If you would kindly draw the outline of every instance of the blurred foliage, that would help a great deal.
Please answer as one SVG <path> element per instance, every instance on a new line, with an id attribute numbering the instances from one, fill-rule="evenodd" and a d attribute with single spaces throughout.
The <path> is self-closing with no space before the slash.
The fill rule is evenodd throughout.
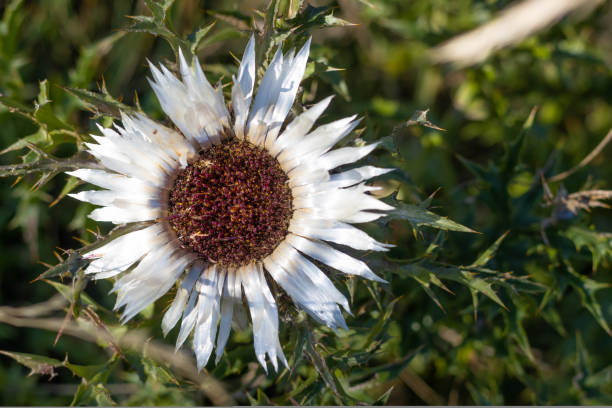
<path id="1" fill-rule="evenodd" d="M 597 146 L 612 126 L 612 4 L 605 4 L 586 15 L 572 16 L 469 69 L 430 63 L 428 51 L 445 40 L 490 20 L 510 2 L 503 0 L 400 0 L 276 1 L 125 1 L 11 0 L 0 6 L 0 144 L 2 148 L 0 175 L 9 177 L 0 184 L 2 237 L 0 305 L 0 402 L 5 405 L 359 404 L 612 404 L 612 296 L 612 218 L 607 208 L 612 167 L 609 147 L 565 179 L 555 181 L 554 176 L 574 167 Z M 110 228 L 85 218 L 93 206 L 62 198 L 81 183 L 61 173 L 67 169 L 98 166 L 81 149 L 98 122 L 108 126 L 121 110 L 142 110 L 158 120 L 167 121 L 148 85 L 146 59 L 174 67 L 179 46 L 190 57 L 197 53 L 211 82 L 229 84 L 250 31 L 257 32 L 259 67 L 265 67 L 278 44 L 289 49 L 313 35 L 311 57 L 294 112 L 330 94 L 339 94 L 323 120 L 327 121 L 355 113 L 365 116 L 364 128 L 352 144 L 379 141 L 382 146 L 365 162 L 398 169 L 375 182 L 398 211 L 365 229 L 379 239 L 397 244 L 387 255 L 369 254 L 365 260 L 390 283 L 385 285 L 332 274 L 338 287 L 349 296 L 354 316 L 348 318 L 349 331 L 336 333 L 313 322 L 282 297 L 280 339 L 292 369 L 267 376 L 255 361 L 250 330 L 233 333 L 221 362 L 198 375 L 189 352 L 173 353 L 173 335 L 163 341 L 158 321 L 172 298 L 168 294 L 124 328 L 111 309 L 110 282 L 88 282 L 81 272 L 83 249 L 102 244 Z M 111 237 L 128 232 L 129 226 L 113 229 Z"/>

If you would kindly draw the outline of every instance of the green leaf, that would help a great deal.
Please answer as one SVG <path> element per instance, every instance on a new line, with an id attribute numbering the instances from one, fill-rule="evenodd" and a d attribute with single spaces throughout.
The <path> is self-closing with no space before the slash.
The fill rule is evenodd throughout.
<path id="1" fill-rule="evenodd" d="M 585 379 L 584 384 L 589 387 L 594 388 L 600 388 L 604 386 L 608 385 L 612 383 L 612 365 L 610 365 L 596 373 L 590 375 Z"/>
<path id="2" fill-rule="evenodd" d="M 612 262 L 612 233 L 603 233 L 575 226 L 572 226 L 560 234 L 571 240 L 574 244 L 577 250 L 580 251 L 584 246 L 592 253 L 593 271 L 596 271 L 601 262 Z"/>
<path id="3" fill-rule="evenodd" d="M 169 9 L 173 4 L 175 0 L 145 0 L 146 5 L 152 13 L 154 19 L 157 23 L 161 23 L 165 22 L 167 13 Z"/>
<path id="4" fill-rule="evenodd" d="M 369 347 L 373 343 L 375 339 L 379 337 L 385 328 L 387 328 L 394 308 L 397 303 L 401 298 L 401 296 L 394 299 L 386 305 L 385 311 L 383 315 L 378 318 L 375 325 L 371 328 L 360 347 L 360 349 L 364 349 Z"/>
<path id="5" fill-rule="evenodd" d="M 63 87 L 63 89 L 71 94 L 84 104 L 86 108 L 92 112 L 96 118 L 103 116 L 110 116 L 116 119 L 121 119 L 120 111 L 121 112 L 132 114 L 136 111 L 133 108 L 123 104 L 111 96 L 103 85 L 101 93 L 77 88 L 67 87 Z"/>
<path id="6" fill-rule="evenodd" d="M 599 290 L 612 288 L 611 284 L 598 282 L 576 272 L 571 264 L 568 260 L 564 260 L 568 274 L 567 275 L 569 284 L 576 290 L 582 302 L 582 304 L 591 314 L 602 328 L 612 337 L 612 332 L 605 318 L 600 304 L 596 298 L 596 294 Z"/>
<path id="7" fill-rule="evenodd" d="M 74 286 L 69 286 L 56 281 L 48 280 L 44 280 L 59 292 L 63 296 L 70 302 L 77 302 L 82 299 L 86 305 L 92 306 L 95 309 L 93 310 L 105 312 L 108 314 L 112 314 L 109 311 L 94 300 L 87 294 L 83 292 L 86 284 L 82 281 L 78 281 Z"/>
<path id="8" fill-rule="evenodd" d="M 485 168 L 479 164 L 472 161 L 458 154 L 455 155 L 463 165 L 475 176 L 479 179 L 489 184 L 493 184 L 497 182 L 497 177 L 498 173 L 495 167 L 488 169 Z"/>
<path id="9" fill-rule="evenodd" d="M 336 368 L 333 373 L 340 390 L 342 391 L 342 394 L 347 396 L 353 400 L 363 402 L 371 405 L 375 400 L 366 391 L 370 388 L 377 386 L 377 382 L 371 380 L 351 386 L 349 380 L 343 371 L 337 368 Z"/>
<path id="10" fill-rule="evenodd" d="M 556 330 L 559 335 L 563 337 L 567 336 L 567 332 L 562 322 L 561 317 L 556 309 L 549 305 L 542 309 L 540 314 L 546 321 L 549 324 Z"/>
<path id="11" fill-rule="evenodd" d="M 382 394 L 374 401 L 372 405 L 379 406 L 384 406 L 388 405 L 388 400 L 392 393 L 394 389 L 394 386 L 391 386 L 389 389 Z"/>
<path id="12" fill-rule="evenodd" d="M 526 304 L 526 299 L 522 299 L 518 296 L 509 291 L 511 299 L 513 300 L 514 307 L 509 317 L 510 321 L 510 336 L 516 340 L 520 348 L 525 354 L 531 362 L 536 362 L 532 352 L 527 334 L 524 327 L 523 322 L 529 315 L 529 310 Z"/>
<path id="13" fill-rule="evenodd" d="M 58 196 L 57 195 L 56 199 L 48 206 L 51 207 L 55 205 L 67 195 L 75 188 L 83 183 L 80 179 L 76 178 L 77 177 L 70 176 L 67 180 Z"/>
<path id="14" fill-rule="evenodd" d="M 46 79 L 39 83 L 40 90 L 38 96 L 34 112 L 34 116 L 36 120 L 45 130 L 50 131 L 58 129 L 70 129 L 72 128 L 55 115 L 49 97 L 49 85 Z"/>
<path id="15" fill-rule="evenodd" d="M 410 265 L 405 265 L 403 269 L 407 270 L 410 274 L 410 277 L 417 281 L 425 291 L 441 310 L 445 312 L 445 310 L 438 298 L 436 294 L 431 290 L 431 284 L 439 287 L 450 293 L 452 293 L 442 282 L 435 274 L 428 269 L 423 267 L 418 264 L 408 264 Z"/>
<path id="16" fill-rule="evenodd" d="M 299 31 L 305 31 L 314 28 L 320 28 L 346 26 L 353 26 L 354 24 L 342 19 L 338 18 L 333 15 L 333 8 L 325 6 L 321 7 L 314 7 L 308 4 L 305 9 L 294 18 L 280 22 L 280 28 L 286 30 L 292 27 L 299 27 Z"/>
<path id="17" fill-rule="evenodd" d="M 226 11 L 210 11 L 209 13 L 219 20 L 224 22 L 234 27 L 233 31 L 247 31 L 251 30 L 252 17 L 244 14 L 237 10 L 230 10 Z"/>
<path id="18" fill-rule="evenodd" d="M 3 2 L 4 10 L 0 24 L 0 54 L 12 62 L 18 59 L 14 55 L 20 51 L 20 29 L 26 15 L 23 9 L 24 0 L 12 0 L 9 2 Z M 17 72 L 10 70 L 17 74 L 16 85 L 24 86 Z"/>
<path id="19" fill-rule="evenodd" d="M 501 171 L 500 174 L 504 185 L 507 185 L 512 177 L 519 162 L 521 153 L 527 133 L 531 130 L 538 108 L 534 107 L 531 111 L 522 128 L 517 138 L 509 143 L 504 157 L 502 161 Z"/>
<path id="20" fill-rule="evenodd" d="M 190 50 L 193 55 L 197 54 L 197 50 L 203 45 L 202 43 L 206 37 L 208 33 L 214 26 L 217 23 L 213 21 L 210 25 L 202 27 L 195 32 L 192 37 L 189 38 L 191 42 Z"/>
<path id="21" fill-rule="evenodd" d="M 478 267 L 485 266 L 495 255 L 498 250 L 501 243 L 505 239 L 509 232 L 507 231 L 503 234 L 488 248 L 469 266 L 472 267 Z"/>
<path id="22" fill-rule="evenodd" d="M 331 13 L 324 16 L 322 25 L 325 27 L 351 26 L 355 26 L 357 24 L 351 23 L 343 19 L 335 17 Z"/>
<path id="23" fill-rule="evenodd" d="M 27 147 L 31 144 L 37 145 L 43 147 L 52 146 L 55 144 L 54 140 L 50 137 L 49 132 L 45 131 L 43 128 L 39 128 L 36 132 L 32 134 L 19 139 L 0 152 L 0 154 L 4 154 L 9 152 L 18 150 L 23 149 Z"/>
<path id="24" fill-rule="evenodd" d="M 328 69 L 317 74 L 322 80 L 331 85 L 334 91 L 339 94 L 347 101 L 351 101 L 350 92 L 348 86 L 345 80 L 337 69 Z"/>
<path id="25" fill-rule="evenodd" d="M 590 375 L 591 371 L 589 361 L 588 353 L 584 344 L 580 331 L 576 331 L 576 375 L 575 379 L 582 385 L 584 380 Z"/>
<path id="26" fill-rule="evenodd" d="M 0 154 L 4 154 L 8 152 L 22 149 L 28 147 L 38 147 L 43 151 L 47 148 L 53 147 L 61 143 L 72 141 L 78 136 L 73 127 L 67 124 L 62 120 L 56 116 L 49 98 L 49 85 L 47 80 L 39 82 L 39 93 L 33 110 L 22 106 L 16 107 L 11 107 L 10 103 L 4 98 L 0 96 L 0 102 L 8 106 L 14 113 L 18 113 L 32 121 L 39 126 L 38 130 L 34 133 L 17 140 L 0 152 Z"/>
<path id="27" fill-rule="evenodd" d="M 393 203 L 397 209 L 387 214 L 386 220 L 400 219 L 405 220 L 417 227 L 425 226 L 438 229 L 454 231 L 476 233 L 476 231 L 455 222 L 447 218 L 435 214 L 420 206 L 398 202 L 397 204 Z"/>
<path id="28" fill-rule="evenodd" d="M 243 37 L 243 34 L 233 29 L 229 28 L 223 28 L 225 29 L 218 30 L 213 34 L 209 36 L 200 38 L 197 48 L 202 48 L 221 42 L 229 40 Z M 195 51 L 195 44 L 192 44 L 192 47 Z"/>
<path id="29" fill-rule="evenodd" d="M 435 260 L 442 253 L 443 245 L 446 239 L 447 234 L 445 234 L 441 229 L 436 235 L 433 241 L 431 241 L 426 250 L 423 256 L 431 260 Z"/>
<path id="30" fill-rule="evenodd" d="M 63 366 L 63 363 L 59 360 L 43 356 L 32 354 L 0 350 L 0 354 L 6 355 L 21 364 L 31 369 L 30 375 L 36 374 L 47 375 L 51 378 L 55 377 L 57 374 L 54 369 L 55 368 Z"/>
<path id="31" fill-rule="evenodd" d="M 257 398 L 252 397 L 247 391 L 246 395 L 247 397 L 251 406 L 270 406 L 270 399 L 264 392 L 260 387 L 257 387 Z"/>
<path id="32" fill-rule="evenodd" d="M 35 280 L 36 281 L 53 277 L 60 276 L 64 276 L 68 275 L 72 276 L 76 275 L 77 271 L 91 261 L 83 258 L 79 252 L 70 250 L 66 259 L 58 264 L 48 268 L 47 270 L 38 276 Z"/>
<path id="33" fill-rule="evenodd" d="M 145 374 L 147 375 L 148 381 L 158 384 L 163 385 L 174 384 L 172 385 L 180 386 L 180 382 L 176 378 L 168 369 L 152 360 L 152 359 L 145 356 L 144 355 L 141 359 L 144 369 Z"/>
<path id="34" fill-rule="evenodd" d="M 335 378 L 328 367 L 324 357 L 317 351 L 311 333 L 308 333 L 309 340 L 305 346 L 305 353 L 309 358 L 318 373 L 320 377 L 331 390 L 339 401 L 343 401 L 337 387 Z"/>
<path id="35" fill-rule="evenodd" d="M 479 277 L 474 273 L 455 267 L 440 267 L 438 268 L 432 269 L 437 276 L 442 279 L 448 279 L 462 284 L 468 287 L 476 293 L 481 293 L 489 298 L 505 309 L 508 310 L 492 287 L 491 283 Z"/>
<path id="36" fill-rule="evenodd" d="M 79 386 L 75 394 L 71 403 L 71 406 L 84 405 L 91 405 L 93 401 L 97 406 L 116 406 L 117 404 L 112 400 L 110 391 L 102 383 L 95 383 L 93 384 L 83 381 Z"/>
<path id="37" fill-rule="evenodd" d="M 178 56 L 179 49 L 182 49 L 188 62 L 192 60 L 192 55 L 190 54 L 191 48 L 190 44 L 187 41 L 180 38 L 173 32 L 162 22 L 151 17 L 143 16 L 132 16 L 131 19 L 134 20 L 133 24 L 125 30 L 132 32 L 147 32 L 155 36 L 161 37 L 168 42 L 176 56 Z"/>

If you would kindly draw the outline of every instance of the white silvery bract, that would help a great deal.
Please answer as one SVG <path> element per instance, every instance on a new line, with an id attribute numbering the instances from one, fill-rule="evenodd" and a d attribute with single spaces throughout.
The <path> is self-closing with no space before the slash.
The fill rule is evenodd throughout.
<path id="1" fill-rule="evenodd" d="M 107 169 L 81 169 L 67 173 L 104 189 L 71 194 L 74 198 L 101 206 L 90 214 L 91 219 L 118 224 L 149 221 L 150 225 L 119 237 L 85 255 L 92 260 L 84 272 L 96 278 L 117 278 L 112 291 L 118 293 L 115 309 L 123 307 L 122 322 L 128 321 L 174 286 L 178 287 L 174 300 L 163 317 L 162 326 L 165 335 L 180 322 L 177 349 L 192 335 L 199 370 L 208 362 L 216 340 L 216 362 L 220 359 L 229 336 L 232 320 L 244 320 L 243 295 L 246 299 L 252 322 L 256 357 L 266 370 L 266 353 L 276 371 L 278 359 L 288 365 L 279 341 L 279 322 L 276 301 L 266 282 L 266 273 L 303 309 L 316 320 L 332 328 L 347 328 L 340 307 L 349 312 L 348 301 L 313 260 L 345 273 L 383 282 L 366 264 L 329 245 L 325 241 L 367 251 L 386 251 L 389 245 L 378 242 L 352 224 L 376 220 L 393 208 L 368 194 L 373 188 L 363 182 L 391 170 L 367 166 L 331 173 L 333 169 L 356 161 L 368 155 L 377 145 L 331 149 L 355 128 L 359 121 L 352 116 L 311 129 L 332 99 L 327 97 L 296 117 L 283 128 L 304 73 L 309 52 L 310 40 L 297 52 L 282 53 L 280 46 L 255 92 L 255 40 L 250 38 L 233 85 L 231 111 L 226 106 L 221 89 L 210 85 L 196 59 L 192 68 L 180 54 L 181 81 L 164 67 L 151 66 L 153 78 L 150 82 L 165 112 L 179 131 L 164 126 L 140 114 L 122 116 L 122 126 L 100 129 L 102 136 L 93 136 L 98 144 L 87 144 L 88 151 Z M 276 159 L 287 176 L 292 198 L 292 216 L 285 239 L 263 260 L 234 268 L 208 262 L 176 242 L 165 217 L 168 190 L 175 174 L 198 157 L 199 152 L 221 142 L 227 135 L 263 148 Z"/>

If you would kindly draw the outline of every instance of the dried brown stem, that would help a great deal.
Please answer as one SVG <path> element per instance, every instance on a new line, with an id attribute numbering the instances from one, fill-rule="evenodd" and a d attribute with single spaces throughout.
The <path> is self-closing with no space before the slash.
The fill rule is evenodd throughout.
<path id="1" fill-rule="evenodd" d="M 83 319 L 66 323 L 60 318 L 40 318 L 35 316 L 44 315 L 53 310 L 58 310 L 66 306 L 67 302 L 63 299 L 61 305 L 58 297 L 54 297 L 40 304 L 20 308 L 8 307 L 0 307 L 0 322 L 17 327 L 37 328 L 57 332 L 63 327 L 63 334 L 98 344 L 108 344 L 110 335 L 114 344 L 118 347 L 135 351 L 168 366 L 181 376 L 197 384 L 211 402 L 216 405 L 229 406 L 238 404 L 235 400 L 225 389 L 222 383 L 206 373 L 198 371 L 194 364 L 192 356 L 185 352 L 179 351 L 175 352 L 174 348 L 160 342 L 149 340 L 148 332 L 141 330 L 132 330 L 121 336 L 114 334 Z"/>
<path id="2" fill-rule="evenodd" d="M 514 2 L 497 17 L 471 31 L 459 35 L 438 46 L 432 50 L 431 55 L 434 61 L 442 63 L 453 63 L 463 67 L 479 63 L 486 59 L 489 54 L 497 50 L 515 44 L 553 24 L 568 14 L 583 10 L 588 11 L 601 4 L 603 0 L 525 0 L 521 2 Z M 586 16 L 586 12 L 581 16 Z"/>
<path id="3" fill-rule="evenodd" d="M 426 403 L 430 405 L 445 405 L 445 399 L 434 390 L 416 373 L 407 366 L 400 374 L 399 377 L 414 393 Z"/>
<path id="4" fill-rule="evenodd" d="M 612 139 L 612 128 L 604 138 L 579 164 L 572 168 L 566 171 L 556 175 L 549 179 L 549 181 L 554 182 L 561 181 L 573 174 L 580 169 L 585 166 L 593 160 L 606 146 Z"/>

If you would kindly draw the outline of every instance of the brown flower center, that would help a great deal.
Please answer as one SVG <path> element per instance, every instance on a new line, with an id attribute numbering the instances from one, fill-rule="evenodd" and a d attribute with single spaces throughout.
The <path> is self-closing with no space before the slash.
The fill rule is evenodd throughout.
<path id="1" fill-rule="evenodd" d="M 232 266 L 239 266 L 267 257 L 285 237 L 292 214 L 292 198 L 287 176 L 277 161 L 264 150 L 247 142 L 232 140 L 211 147 L 201 153 L 199 158 L 179 173 L 169 194 L 169 222 L 181 243 L 211 262 Z"/>

